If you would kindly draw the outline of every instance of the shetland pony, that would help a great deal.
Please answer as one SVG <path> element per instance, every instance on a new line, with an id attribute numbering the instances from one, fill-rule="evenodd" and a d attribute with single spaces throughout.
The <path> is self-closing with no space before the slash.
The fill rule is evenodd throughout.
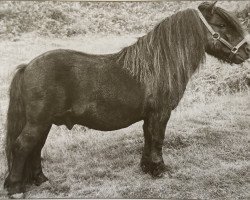
<path id="1" fill-rule="evenodd" d="M 107 55 L 93 55 L 66 49 L 53 50 L 40 55 L 27 64 L 20 65 L 10 85 L 10 100 L 7 118 L 6 152 L 8 164 L 8 176 L 5 181 L 5 185 L 10 195 L 24 192 L 26 183 L 32 183 L 39 185 L 48 179 L 42 172 L 41 161 L 41 152 L 52 124 L 60 125 L 65 124 L 69 130 L 76 124 L 103 131 L 108 131 L 120 129 L 142 120 L 144 121 L 143 127 L 145 143 L 140 164 L 143 171 L 159 178 L 166 170 L 162 155 L 162 149 L 166 126 L 172 110 L 176 107 L 182 97 L 189 79 L 205 59 L 205 52 L 227 62 L 239 64 L 249 58 L 249 44 L 244 41 L 244 32 L 236 18 L 223 9 L 217 7 L 212 3 L 201 3 L 197 10 L 189 9 L 181 11 L 165 19 L 146 35 L 138 39 L 136 43 L 123 49 L 119 52 Z"/>

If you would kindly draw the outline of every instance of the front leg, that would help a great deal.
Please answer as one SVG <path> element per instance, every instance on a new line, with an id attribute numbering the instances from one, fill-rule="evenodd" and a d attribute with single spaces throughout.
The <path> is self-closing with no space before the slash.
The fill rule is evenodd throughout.
<path id="1" fill-rule="evenodd" d="M 145 141 L 144 148 L 140 165 L 141 165 L 142 170 L 146 173 L 150 173 L 153 177 L 161 177 L 166 170 L 166 167 L 163 160 L 162 153 L 162 148 L 165 135 L 165 132 L 166 126 L 170 116 L 170 112 L 168 113 L 163 115 L 162 113 L 151 113 L 144 121 L 143 129 L 144 133 L 144 139 Z"/>
<path id="2" fill-rule="evenodd" d="M 151 161 L 150 157 L 151 151 L 152 137 L 149 131 L 148 126 L 149 122 L 146 118 L 144 121 L 143 127 L 144 139 L 144 146 L 141 160 L 140 165 L 142 169 L 142 171 L 146 173 L 150 173 L 151 169 Z"/>

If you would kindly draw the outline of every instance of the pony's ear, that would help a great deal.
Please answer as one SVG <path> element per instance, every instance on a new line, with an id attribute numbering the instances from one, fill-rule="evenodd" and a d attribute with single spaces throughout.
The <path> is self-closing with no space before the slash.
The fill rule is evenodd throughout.
<path id="1" fill-rule="evenodd" d="M 210 13 L 211 14 L 215 13 L 214 12 L 215 4 L 218 2 L 216 1 L 212 3 L 207 7 L 206 11 Z"/>
<path id="2" fill-rule="evenodd" d="M 208 2 L 204 2 L 199 5 L 198 8 L 200 11 L 205 11 L 207 14 L 212 15 L 214 12 L 215 4 L 218 2 L 216 1 L 212 3 Z"/>

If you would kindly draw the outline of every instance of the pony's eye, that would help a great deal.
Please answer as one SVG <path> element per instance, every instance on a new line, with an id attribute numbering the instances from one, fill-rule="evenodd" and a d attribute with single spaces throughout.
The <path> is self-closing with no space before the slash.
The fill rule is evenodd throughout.
<path id="1" fill-rule="evenodd" d="M 225 26 L 225 24 L 220 24 L 219 26 L 222 28 L 226 27 Z"/>

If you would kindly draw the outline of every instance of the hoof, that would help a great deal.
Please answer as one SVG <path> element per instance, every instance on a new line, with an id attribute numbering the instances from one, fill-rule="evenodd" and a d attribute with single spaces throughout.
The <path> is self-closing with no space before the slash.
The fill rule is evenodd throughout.
<path id="1" fill-rule="evenodd" d="M 144 157 L 141 159 L 140 166 L 141 168 L 144 173 L 148 173 L 154 178 L 160 178 L 164 176 L 165 172 L 169 170 L 167 166 L 165 165 L 163 161 L 159 162 L 160 163 L 155 163 L 144 158 Z"/>
<path id="2" fill-rule="evenodd" d="M 140 166 L 143 172 L 146 173 L 150 173 L 151 169 L 151 165 L 150 162 L 145 161 L 141 161 Z"/>
<path id="3" fill-rule="evenodd" d="M 4 187 L 8 192 L 9 197 L 11 195 L 20 193 L 24 193 L 24 189 L 25 191 L 23 184 L 20 182 L 11 182 L 9 176 L 8 176 L 5 181 L 4 183 Z"/>
<path id="4" fill-rule="evenodd" d="M 41 174 L 37 175 L 34 179 L 34 184 L 37 186 L 39 186 L 43 183 L 49 180 L 48 179 L 42 172 Z"/>
<path id="5" fill-rule="evenodd" d="M 30 185 L 35 184 L 33 185 L 39 186 L 43 183 L 47 181 L 48 181 L 48 179 L 43 173 L 42 171 L 41 173 L 31 176 L 24 181 L 24 182 L 26 185 Z"/>
<path id="6" fill-rule="evenodd" d="M 24 193 L 18 193 L 10 195 L 10 198 L 13 199 L 24 199 L 24 195 L 25 197 Z"/>
<path id="7" fill-rule="evenodd" d="M 159 178 L 163 177 L 165 173 L 167 170 L 167 166 L 162 162 L 158 163 L 152 163 L 151 174 L 153 178 Z"/>
<path id="8" fill-rule="evenodd" d="M 7 187 L 6 188 L 8 192 L 8 194 L 10 197 L 17 194 L 21 194 L 25 192 L 24 186 L 23 185 L 19 183 L 14 183 L 16 184 L 12 184 L 10 187 L 10 185 Z"/>

